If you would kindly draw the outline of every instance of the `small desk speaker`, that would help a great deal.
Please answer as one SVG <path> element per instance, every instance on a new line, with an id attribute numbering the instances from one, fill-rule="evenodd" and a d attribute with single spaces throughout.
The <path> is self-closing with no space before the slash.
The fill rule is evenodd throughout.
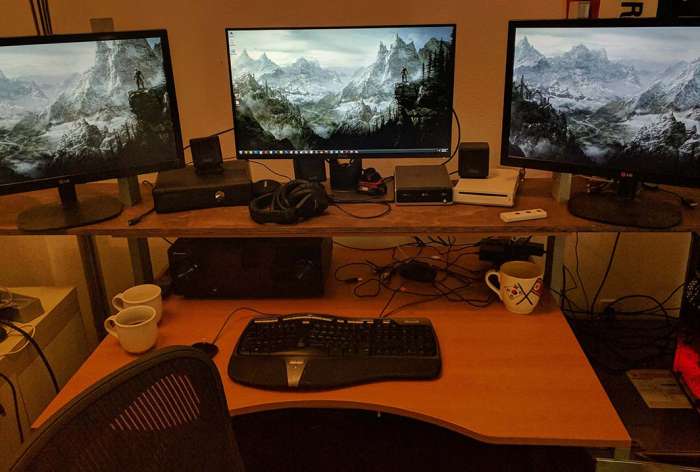
<path id="1" fill-rule="evenodd" d="M 212 136 L 201 138 L 194 138 L 190 140 L 190 144 L 195 171 L 198 175 L 217 174 L 221 174 L 224 172 L 222 155 L 219 138 L 218 136 Z"/>
<path id="2" fill-rule="evenodd" d="M 489 174 L 489 145 L 485 142 L 464 142 L 459 144 L 458 157 L 458 173 L 461 178 L 487 178 Z"/>

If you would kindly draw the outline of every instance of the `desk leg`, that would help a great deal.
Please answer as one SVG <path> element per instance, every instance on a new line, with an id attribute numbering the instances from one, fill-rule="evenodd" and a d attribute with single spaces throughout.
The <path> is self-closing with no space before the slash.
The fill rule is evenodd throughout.
<path id="1" fill-rule="evenodd" d="M 689 313 L 693 314 L 693 309 L 686 298 L 688 285 L 696 276 L 700 270 L 700 234 L 696 232 L 691 232 L 690 234 L 691 238 L 687 263 L 685 281 L 686 286 L 682 289 L 681 310 L 679 316 L 683 327 L 693 320 L 688 320 Z"/>
<path id="2" fill-rule="evenodd" d="M 545 285 L 560 293 L 563 286 L 563 271 L 564 255 L 566 236 L 558 235 L 560 236 L 547 236 L 547 250 L 545 262 Z M 559 301 L 559 297 L 554 295 L 556 300 Z"/>
<path id="3" fill-rule="evenodd" d="M 108 302 L 104 282 L 99 256 L 96 245 L 94 236 L 84 235 L 76 236 L 84 274 L 85 275 L 91 307 L 94 325 L 98 341 L 104 338 L 106 334 L 104 327 L 104 320 L 110 315 L 110 306 Z"/>
<path id="4" fill-rule="evenodd" d="M 132 269 L 135 285 L 147 283 L 152 283 L 154 279 L 149 247 L 147 238 L 127 238 L 129 251 L 132 265 Z"/>

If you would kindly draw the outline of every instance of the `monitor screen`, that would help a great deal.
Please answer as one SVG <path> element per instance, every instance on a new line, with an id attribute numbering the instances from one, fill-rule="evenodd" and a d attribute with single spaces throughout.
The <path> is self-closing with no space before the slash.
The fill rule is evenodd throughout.
<path id="1" fill-rule="evenodd" d="M 284 158 L 308 156 L 359 155 L 376 157 L 446 156 L 450 153 L 451 139 L 455 25 L 270 29 L 227 29 L 237 156 L 245 158 Z"/>
<path id="2" fill-rule="evenodd" d="M 165 31 L 151 31 L 109 34 L 0 39 L 0 193 L 27 190 L 55 184 L 60 178 L 78 182 L 178 167 L 182 165 L 181 140 Z"/>
<path id="3" fill-rule="evenodd" d="M 653 19 L 636 21 L 614 20 L 589 23 L 539 22 L 511 22 L 507 71 L 502 162 L 508 165 L 614 177 L 629 173 L 645 180 L 660 182 L 695 184 L 700 182 L 700 54 L 700 23 L 665 24 Z"/>

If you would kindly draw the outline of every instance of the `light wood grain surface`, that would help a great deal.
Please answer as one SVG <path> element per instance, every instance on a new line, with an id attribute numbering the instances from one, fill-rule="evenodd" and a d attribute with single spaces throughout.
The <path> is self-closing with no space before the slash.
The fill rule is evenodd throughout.
<path id="1" fill-rule="evenodd" d="M 353 219 L 333 206 L 322 216 L 296 225 L 258 224 L 250 219 L 247 207 L 216 208 L 165 214 L 151 214 L 134 226 L 128 226 L 127 221 L 151 208 L 153 203 L 147 188 L 143 187 L 144 201 L 126 210 L 118 217 L 101 223 L 55 232 L 51 234 L 87 234 L 142 237 L 179 236 L 222 236 L 261 237 L 355 235 L 396 235 L 438 233 L 452 234 L 469 233 L 529 233 L 558 234 L 572 232 L 641 231 L 635 228 L 627 228 L 592 222 L 572 216 L 564 204 L 555 203 L 550 194 L 551 181 L 547 179 L 527 179 L 521 187 L 513 210 L 541 208 L 548 212 L 547 219 L 504 224 L 498 216 L 506 208 L 455 204 L 448 206 L 393 206 L 392 212 L 380 219 Z M 57 201 L 57 193 L 54 188 L 40 191 L 0 197 L 0 235 L 23 234 L 16 228 L 16 217 L 20 211 L 36 204 Z M 682 225 L 664 231 L 682 232 L 700 230 L 700 211 L 684 211 Z M 79 186 L 79 195 L 102 193 L 117 195 L 116 184 L 97 183 Z M 348 211 L 365 216 L 380 213 L 385 208 L 376 204 L 354 204 L 344 206 Z M 683 193 L 700 201 L 700 191 L 681 189 Z"/>
<path id="2" fill-rule="evenodd" d="M 235 315 L 226 327 L 218 343 L 220 351 L 214 360 L 221 374 L 230 411 L 233 415 L 282 408 L 358 408 L 394 413 L 430 422 L 488 443 L 510 444 L 627 447 L 630 443 L 629 436 L 581 350 L 564 317 L 547 297 L 545 303 L 531 316 L 509 314 L 497 302 L 484 309 L 471 308 L 461 303 L 437 301 L 409 308 L 394 316 L 427 316 L 432 320 L 438 336 L 443 359 L 443 372 L 439 379 L 431 381 L 390 381 L 312 393 L 266 391 L 236 384 L 227 377 L 227 366 L 237 338 L 253 313 L 244 311 Z M 357 299 L 352 296 L 353 285 L 329 281 L 325 298 L 294 300 L 215 300 L 199 301 L 173 297 L 166 303 L 157 347 L 212 340 L 226 316 L 238 307 L 250 307 L 267 312 L 284 313 L 304 311 L 323 312 L 349 316 L 377 316 L 389 297 L 386 293 L 377 298 Z M 122 351 L 115 338 L 108 336 L 100 345 L 35 423 L 36 427 L 83 390 L 136 358 Z M 364 252 L 342 250 L 335 253 L 338 263 L 380 257 Z M 393 299 L 392 308 L 414 300 L 410 295 L 402 294 Z"/>

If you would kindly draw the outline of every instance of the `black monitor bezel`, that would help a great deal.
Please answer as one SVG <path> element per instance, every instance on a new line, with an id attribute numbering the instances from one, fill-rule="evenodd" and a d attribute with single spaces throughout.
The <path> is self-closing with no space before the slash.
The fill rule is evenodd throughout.
<path id="1" fill-rule="evenodd" d="M 513 68 L 516 30 L 520 28 L 584 28 L 607 27 L 651 27 L 700 26 L 700 19 L 691 18 L 675 19 L 643 18 L 626 19 L 614 18 L 612 19 L 553 20 L 510 20 L 508 26 L 507 53 L 506 57 L 503 113 L 500 164 L 507 166 L 544 170 L 549 171 L 607 178 L 614 179 L 624 177 L 633 177 L 641 181 L 665 184 L 696 187 L 700 185 L 700 178 L 687 178 L 681 175 L 668 175 L 645 172 L 639 172 L 635 169 L 608 169 L 570 164 L 509 155 L 510 115 L 512 92 Z"/>
<path id="2" fill-rule="evenodd" d="M 231 106 L 233 116 L 235 153 L 238 159 L 254 160 L 307 159 L 327 159 L 333 156 L 312 154 L 301 154 L 292 156 L 285 154 L 274 156 L 267 154 L 256 155 L 240 154 L 238 143 L 238 135 L 235 131 L 236 125 L 236 110 L 230 52 L 228 41 L 230 31 L 273 30 L 289 30 L 312 29 L 320 30 L 327 29 L 362 29 L 416 27 L 452 27 L 454 32 L 453 38 L 452 53 L 454 59 L 452 84 L 449 101 L 454 110 L 454 92 L 456 87 L 455 80 L 457 59 L 456 55 L 457 23 L 426 23 L 424 24 L 378 25 L 345 25 L 321 26 L 317 25 L 303 26 L 273 26 L 251 27 L 225 27 L 225 39 L 228 70 L 228 76 Z M 452 141 L 453 113 L 450 113 L 450 135 L 447 151 L 441 152 L 412 153 L 404 156 L 389 152 L 379 152 L 363 155 L 350 155 L 346 157 L 391 158 L 399 159 L 403 158 L 448 157 L 452 154 Z"/>
<path id="3" fill-rule="evenodd" d="M 171 161 L 151 164 L 135 167 L 113 169 L 101 171 L 71 174 L 4 184 L 0 183 L 0 195 L 4 195 L 31 191 L 54 187 L 60 184 L 78 184 L 173 169 L 185 166 L 182 138 L 168 38 L 166 29 L 146 30 L 53 35 L 49 36 L 32 36 L 0 38 L 0 47 L 42 44 L 51 44 L 75 42 L 87 42 L 103 40 L 112 40 L 150 38 L 160 38 L 163 58 L 163 66 L 167 90 L 170 102 L 171 116 L 175 138 L 176 158 Z"/>

